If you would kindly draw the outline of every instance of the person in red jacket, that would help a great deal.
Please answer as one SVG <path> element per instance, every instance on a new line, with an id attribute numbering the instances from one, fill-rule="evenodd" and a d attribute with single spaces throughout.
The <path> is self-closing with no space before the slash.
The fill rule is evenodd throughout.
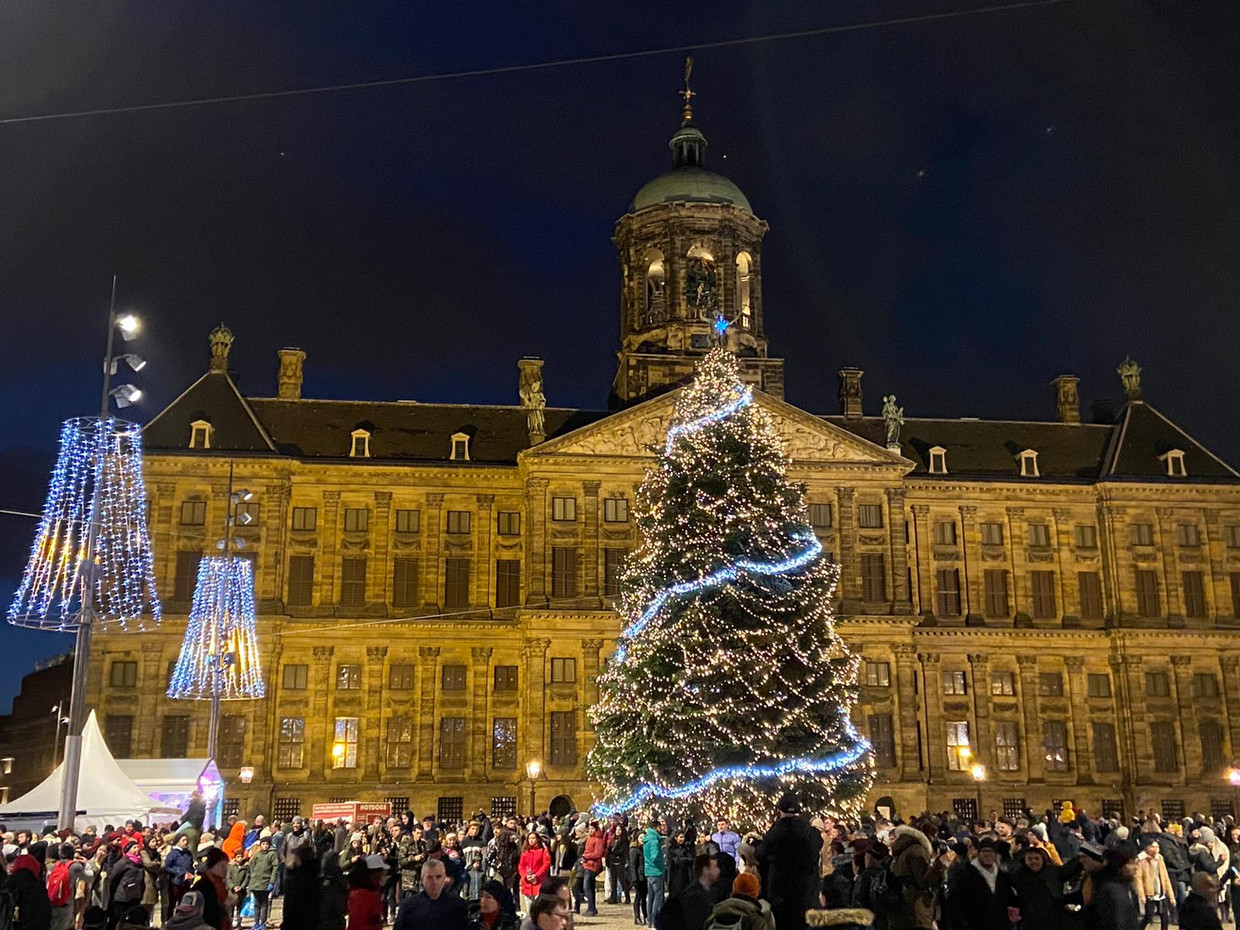
<path id="1" fill-rule="evenodd" d="M 597 916 L 596 899 L 596 880 L 603 867 L 603 861 L 607 850 L 603 834 L 597 821 L 590 821 L 589 830 L 581 858 L 584 871 L 584 886 L 587 905 L 586 916 Z"/>
<path id="2" fill-rule="evenodd" d="M 376 854 L 371 854 L 354 860 L 349 872 L 349 888 L 347 904 L 348 930 L 377 930 L 383 925 L 383 904 L 381 890 L 383 878 L 387 869 L 383 856 Z"/>
<path id="3" fill-rule="evenodd" d="M 539 833 L 532 831 L 527 836 L 526 847 L 519 859 L 518 870 L 521 880 L 520 891 L 524 910 L 527 914 L 534 900 L 539 894 L 540 886 L 550 873 L 551 865 L 551 857 L 548 849 Z"/>

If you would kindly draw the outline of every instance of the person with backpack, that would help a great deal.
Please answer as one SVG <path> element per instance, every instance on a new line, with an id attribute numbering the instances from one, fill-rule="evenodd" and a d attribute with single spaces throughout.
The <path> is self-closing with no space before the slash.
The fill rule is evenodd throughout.
<path id="1" fill-rule="evenodd" d="M 64 843 L 59 850 L 59 857 L 49 872 L 46 883 L 48 896 L 52 910 L 50 926 L 52 930 L 71 930 L 74 920 L 74 887 L 71 870 L 76 850 L 71 843 Z"/>
<path id="2" fill-rule="evenodd" d="M 704 930 L 776 930 L 776 920 L 768 902 L 760 899 L 761 886 L 757 876 L 749 873 L 740 873 L 732 884 L 732 895 L 715 906 L 705 924 Z"/>
<path id="3" fill-rule="evenodd" d="M 108 930 L 114 930 L 121 919 L 134 905 L 140 904 L 146 891 L 146 873 L 139 854 L 139 845 L 136 839 L 126 839 L 124 843 L 122 853 L 110 870 L 108 877 Z"/>

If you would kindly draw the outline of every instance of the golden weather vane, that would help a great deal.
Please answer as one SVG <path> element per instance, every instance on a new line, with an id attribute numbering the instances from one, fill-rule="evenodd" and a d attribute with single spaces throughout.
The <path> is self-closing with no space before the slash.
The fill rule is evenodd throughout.
<path id="1" fill-rule="evenodd" d="M 691 98 L 697 94 L 690 89 L 690 79 L 693 66 L 693 59 L 690 55 L 685 58 L 684 81 L 684 90 L 677 93 L 684 98 L 683 118 L 685 122 L 690 122 L 692 118 Z"/>

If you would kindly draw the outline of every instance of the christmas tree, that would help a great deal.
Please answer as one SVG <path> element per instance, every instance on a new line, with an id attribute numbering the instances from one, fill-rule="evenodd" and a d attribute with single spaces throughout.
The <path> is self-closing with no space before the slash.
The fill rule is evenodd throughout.
<path id="1" fill-rule="evenodd" d="M 795 790 L 806 810 L 836 814 L 856 812 L 873 780 L 870 748 L 852 726 L 848 711 L 855 702 L 857 662 L 834 630 L 832 601 L 837 572 L 809 525 L 803 486 L 787 478 L 789 462 L 770 416 L 756 405 L 731 353 L 717 347 L 704 358 L 694 380 L 679 396 L 664 448 L 637 493 L 635 512 L 643 542 L 625 566 L 620 604 L 624 627 L 614 655 L 599 676 L 600 699 L 592 711 L 596 739 L 587 770 L 603 787 L 602 812 L 651 808 L 679 817 L 728 816 L 744 824 L 767 819 L 783 791 Z"/>

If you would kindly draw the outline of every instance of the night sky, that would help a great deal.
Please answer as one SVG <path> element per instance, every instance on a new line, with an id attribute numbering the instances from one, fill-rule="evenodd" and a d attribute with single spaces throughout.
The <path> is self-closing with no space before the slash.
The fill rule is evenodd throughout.
<path id="1" fill-rule="evenodd" d="M 695 117 L 710 141 L 706 166 L 731 176 L 771 227 L 763 252 L 764 304 L 772 354 L 787 358 L 788 400 L 817 413 L 836 412 L 837 368 L 864 367 L 867 413 L 877 413 L 882 393 L 895 392 L 908 414 L 1054 419 L 1052 376 L 1079 374 L 1083 402 L 1121 395 L 1114 367 L 1128 352 L 1144 366 L 1145 397 L 1224 458 L 1239 463 L 1236 296 L 1240 291 L 1240 68 L 1240 7 L 1227 1 L 1185 4 L 1068 0 L 1055 5 L 694 51 Z M 666 54 L 322 95 L 0 125 L 0 509 L 38 509 L 61 419 L 96 411 L 110 275 L 119 274 L 121 305 L 141 312 L 148 334 L 135 345 L 151 362 L 134 380 L 149 393 L 136 415 L 147 420 L 207 368 L 206 333 L 223 319 L 236 334 L 232 363 L 243 393 L 274 395 L 277 348 L 305 348 L 307 396 L 515 403 L 517 357 L 544 356 L 549 404 L 603 407 L 616 364 L 620 273 L 609 235 L 637 188 L 669 166 L 684 51 Z M 462 71 L 755 37 L 978 7 L 958 0 L 707 3 L 298 3 L 11 0 L 0 7 L 0 118 Z M 34 659 L 68 649 L 71 638 L 4 628 L 3 704 Z M 27 519 L 0 515 L 0 599 L 7 604 L 35 525 Z"/>

